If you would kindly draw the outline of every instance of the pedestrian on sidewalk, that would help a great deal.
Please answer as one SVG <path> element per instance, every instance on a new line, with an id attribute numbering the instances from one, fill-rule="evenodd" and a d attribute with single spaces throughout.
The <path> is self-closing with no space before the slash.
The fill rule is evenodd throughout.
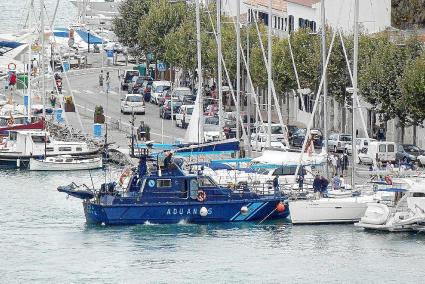
<path id="1" fill-rule="evenodd" d="M 53 108 L 55 108 L 56 104 L 56 96 L 54 95 L 54 91 L 51 91 L 50 101 L 52 109 Z"/>
<path id="2" fill-rule="evenodd" d="M 106 86 L 106 93 L 109 93 L 110 89 L 110 75 L 108 71 L 106 74 L 105 82 Z"/>
<path id="3" fill-rule="evenodd" d="M 103 87 L 103 83 L 104 79 L 103 70 L 101 70 L 99 76 L 99 86 L 102 87 Z"/>

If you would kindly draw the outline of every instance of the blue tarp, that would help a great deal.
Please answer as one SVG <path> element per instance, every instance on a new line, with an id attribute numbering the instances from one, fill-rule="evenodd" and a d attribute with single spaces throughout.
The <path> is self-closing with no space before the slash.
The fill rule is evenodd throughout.
<path id="1" fill-rule="evenodd" d="M 12 41 L 0 41 L 0 48 L 4 47 L 9 48 L 13 48 L 11 49 L 18 47 L 22 45 L 23 44 L 18 42 Z"/>
<path id="2" fill-rule="evenodd" d="M 54 31 L 53 33 L 55 37 L 59 37 L 68 38 L 69 36 L 69 31 Z"/>
<path id="3" fill-rule="evenodd" d="M 90 36 L 88 36 L 89 34 L 88 32 L 81 30 L 76 30 L 77 33 L 84 42 L 91 44 L 101 44 L 106 41 L 101 39 L 101 38 L 94 35 L 90 33 Z"/>

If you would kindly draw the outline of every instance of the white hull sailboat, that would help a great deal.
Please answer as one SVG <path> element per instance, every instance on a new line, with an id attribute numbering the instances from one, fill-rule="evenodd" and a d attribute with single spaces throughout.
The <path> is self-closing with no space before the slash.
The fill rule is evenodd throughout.
<path id="1" fill-rule="evenodd" d="M 34 158 L 30 159 L 29 168 L 32 171 L 65 171 L 84 170 L 88 170 L 102 168 L 103 164 L 102 163 L 102 158 L 98 157 L 93 158 L 89 158 L 77 159 L 71 156 L 67 155 L 52 157 L 48 157 L 44 159 L 39 160 Z"/>
<path id="2" fill-rule="evenodd" d="M 358 222 L 365 213 L 367 206 L 367 202 L 373 202 L 373 196 L 363 196 L 361 197 L 328 198 L 323 198 L 315 200 L 297 200 L 289 202 L 290 217 L 293 224 L 316 224 L 323 223 L 321 224 L 340 223 L 353 223 Z"/>

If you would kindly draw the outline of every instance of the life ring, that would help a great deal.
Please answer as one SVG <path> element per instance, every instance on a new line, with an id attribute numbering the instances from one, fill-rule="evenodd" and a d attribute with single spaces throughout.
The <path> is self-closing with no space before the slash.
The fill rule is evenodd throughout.
<path id="1" fill-rule="evenodd" d="M 207 197 L 205 192 L 203 191 L 198 191 L 197 196 L 197 200 L 201 202 L 204 202 L 205 201 Z"/>
<path id="2" fill-rule="evenodd" d="M 389 176 L 385 176 L 385 181 L 387 185 L 392 185 L 393 183 L 392 178 Z"/>
<path id="3" fill-rule="evenodd" d="M 8 70 L 16 70 L 16 64 L 14 63 L 9 63 L 7 67 L 8 67 Z M 10 67 L 14 66 L 13 67 L 13 68 Z"/>

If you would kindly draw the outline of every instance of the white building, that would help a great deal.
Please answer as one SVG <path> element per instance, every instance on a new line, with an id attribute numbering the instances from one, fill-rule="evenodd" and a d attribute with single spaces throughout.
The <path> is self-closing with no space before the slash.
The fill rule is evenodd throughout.
<path id="1" fill-rule="evenodd" d="M 318 31 L 321 27 L 321 0 L 272 0 L 272 6 L 273 14 L 272 25 L 275 34 L 285 37 L 289 33 L 299 29 L 308 27 L 314 32 Z M 386 29 L 391 26 L 391 0 L 359 0 L 359 21 L 363 32 L 370 33 L 375 33 Z M 353 30 L 354 18 L 354 0 L 325 0 L 326 24 L 334 28 L 340 28 L 346 33 L 351 33 Z M 256 18 L 261 20 L 268 26 L 268 0 L 241 0 L 241 19 L 247 20 L 251 22 Z M 237 8 L 237 1 L 231 0 L 222 0 L 223 14 L 235 16 Z"/>

